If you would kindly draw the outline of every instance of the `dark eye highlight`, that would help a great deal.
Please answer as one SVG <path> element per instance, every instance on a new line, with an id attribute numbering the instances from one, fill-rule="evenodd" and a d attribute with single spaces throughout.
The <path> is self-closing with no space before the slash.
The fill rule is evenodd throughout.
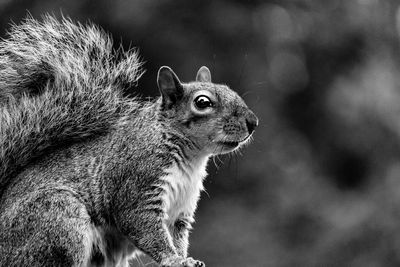
<path id="1" fill-rule="evenodd" d="M 211 100 L 206 96 L 205 95 L 201 95 L 197 97 L 196 97 L 194 101 L 196 108 L 200 109 L 200 110 L 208 108 L 213 106 L 213 104 Z"/>

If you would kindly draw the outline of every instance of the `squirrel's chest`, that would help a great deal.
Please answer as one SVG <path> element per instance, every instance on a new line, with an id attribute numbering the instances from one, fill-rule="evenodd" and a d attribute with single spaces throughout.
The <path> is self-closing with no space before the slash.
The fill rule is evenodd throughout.
<path id="1" fill-rule="evenodd" d="M 206 169 L 207 159 L 202 160 L 190 166 L 186 166 L 182 169 L 175 165 L 171 167 L 165 172 L 168 174 L 161 179 L 165 182 L 164 187 L 164 203 L 166 212 L 168 216 L 168 220 L 172 223 L 180 216 L 192 216 L 196 209 L 200 194 L 203 189 L 203 180 L 207 174 Z"/>

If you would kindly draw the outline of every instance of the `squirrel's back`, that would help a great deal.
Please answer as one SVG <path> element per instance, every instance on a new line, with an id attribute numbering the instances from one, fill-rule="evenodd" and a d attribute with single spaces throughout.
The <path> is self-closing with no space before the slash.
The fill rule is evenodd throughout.
<path id="1" fill-rule="evenodd" d="M 134 86 L 141 74 L 137 52 L 133 51 L 124 52 L 120 49 L 114 51 L 112 42 L 109 36 L 93 25 L 74 24 L 68 19 L 57 20 L 47 15 L 41 23 L 29 17 L 23 24 L 13 26 L 6 39 L 0 42 L 0 198 L 10 179 L 14 176 L 33 160 L 42 156 L 58 146 L 84 141 L 106 133 L 123 121 L 126 116 L 138 109 L 139 103 L 133 99 L 123 98 L 124 91 Z"/>

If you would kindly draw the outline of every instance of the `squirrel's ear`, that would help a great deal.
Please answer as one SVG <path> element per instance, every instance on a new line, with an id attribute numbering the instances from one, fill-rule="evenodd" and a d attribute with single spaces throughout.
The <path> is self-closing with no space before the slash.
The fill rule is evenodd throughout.
<path id="1" fill-rule="evenodd" d="M 206 66 L 202 66 L 198 71 L 196 77 L 196 81 L 201 82 L 211 82 L 211 75 L 210 71 Z"/>
<path id="2" fill-rule="evenodd" d="M 158 74 L 157 81 L 160 92 L 161 92 L 163 104 L 167 107 L 169 107 L 174 104 L 180 99 L 182 98 L 183 94 L 183 87 L 179 79 L 176 74 L 172 70 L 172 69 L 167 66 L 163 66 L 159 69 Z"/>

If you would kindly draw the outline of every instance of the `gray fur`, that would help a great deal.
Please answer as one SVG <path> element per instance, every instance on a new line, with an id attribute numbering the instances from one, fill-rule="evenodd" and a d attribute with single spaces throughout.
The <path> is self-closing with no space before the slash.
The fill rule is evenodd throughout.
<path id="1" fill-rule="evenodd" d="M 176 77 L 173 83 L 159 82 L 162 97 L 149 102 L 123 98 L 122 93 L 137 81 L 141 73 L 137 53 L 131 52 L 113 51 L 110 39 L 94 26 L 77 25 L 66 19 L 60 22 L 47 16 L 42 23 L 29 18 L 23 25 L 13 27 L 8 38 L 0 44 L 0 153 L 0 266 L 126 266 L 137 250 L 146 253 L 162 266 L 205 266 L 202 262 L 187 257 L 188 239 L 209 156 L 232 151 L 249 140 L 250 132 L 247 125 L 257 125 L 257 119 L 240 97 L 226 86 L 201 82 L 182 84 L 168 67 L 166 77 Z M 200 93 L 215 101 L 213 107 L 205 110 L 198 109 L 193 103 Z M 227 124 L 230 132 L 223 131 Z"/>
<path id="2" fill-rule="evenodd" d="M 104 134 L 114 128 L 122 118 L 126 117 L 137 108 L 138 103 L 122 98 L 122 89 L 135 83 L 140 76 L 141 72 L 137 54 L 133 52 L 113 52 L 111 40 L 93 25 L 76 25 L 65 18 L 61 23 L 48 15 L 42 23 L 32 19 L 27 19 L 24 24 L 18 26 L 14 25 L 7 39 L 0 43 L 0 139 L 2 143 L 0 147 L 0 196 L 10 177 L 34 158 L 39 158 L 50 148 L 65 143 L 80 141 Z M 37 93 L 43 91 L 39 96 L 33 99 L 29 94 Z M 115 58 L 121 59 L 118 63 Z"/>

